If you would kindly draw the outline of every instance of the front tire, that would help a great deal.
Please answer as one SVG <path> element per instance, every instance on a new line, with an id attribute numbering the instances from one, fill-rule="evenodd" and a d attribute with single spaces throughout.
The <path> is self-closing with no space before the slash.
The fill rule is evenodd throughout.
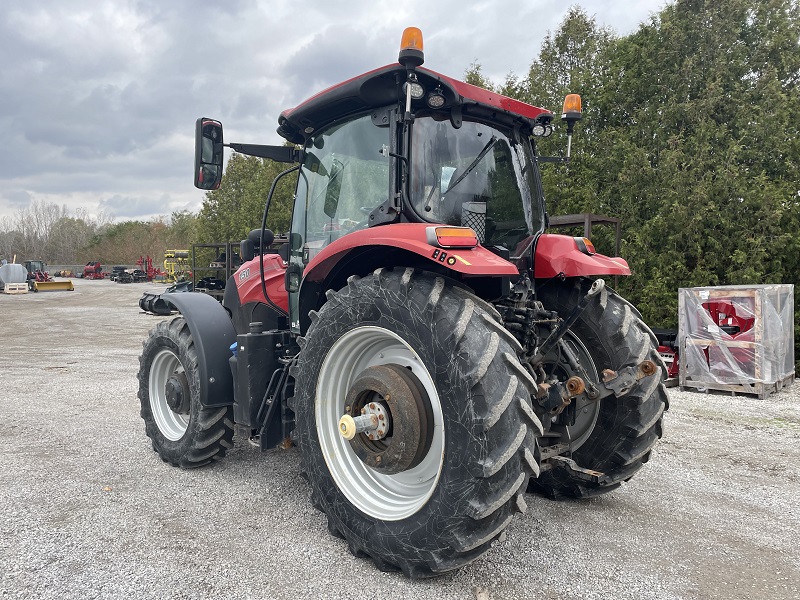
<path id="1" fill-rule="evenodd" d="M 578 397 L 578 418 L 570 433 L 572 441 L 572 457 L 581 467 L 605 473 L 605 477 L 599 482 L 589 482 L 561 469 L 543 471 L 539 478 L 530 482 L 529 491 L 543 494 L 552 498 L 597 496 L 617 488 L 623 482 L 628 480 L 648 461 L 653 448 L 662 435 L 663 412 L 668 409 L 668 397 L 663 380 L 667 373 L 659 373 L 641 380 L 626 394 L 620 397 L 611 395 L 598 402 Z M 636 365 L 647 359 L 660 366 L 662 362 L 656 350 L 656 339 L 635 308 L 613 291 L 606 288 L 590 303 L 564 339 L 592 377 L 598 377 L 604 369 L 618 370 L 624 367 Z M 554 284 L 543 287 L 536 293 L 547 309 L 556 311 L 561 315 L 568 315 L 586 292 L 590 281 L 580 279 L 566 284 Z M 558 379 L 566 379 L 567 373 Z"/>
<path id="2" fill-rule="evenodd" d="M 153 448 L 165 462 L 184 468 L 200 467 L 222 458 L 233 445 L 232 406 L 206 408 L 199 403 L 200 387 L 197 352 L 187 322 L 181 317 L 158 323 L 143 344 L 138 377 L 141 412 L 147 436 L 151 439 Z"/>
<path id="3" fill-rule="evenodd" d="M 516 514 L 526 508 L 523 496 L 529 476 L 539 472 L 537 438 L 542 428 L 529 403 L 535 384 L 516 358 L 519 346 L 476 297 L 433 275 L 380 270 L 362 280 L 352 276 L 346 288 L 328 295 L 329 300 L 312 319 L 296 371 L 296 395 L 291 404 L 295 412 L 297 437 L 305 470 L 312 488 L 312 502 L 327 515 L 330 533 L 345 539 L 354 555 L 370 557 L 381 570 L 401 570 L 409 577 L 428 577 L 459 568 L 486 552 Z M 389 416 L 393 427 L 387 432 L 377 429 L 374 441 L 362 433 L 348 442 L 336 429 L 341 415 L 375 404 Z M 409 422 L 420 423 L 420 435 L 409 445 L 404 436 Z"/>

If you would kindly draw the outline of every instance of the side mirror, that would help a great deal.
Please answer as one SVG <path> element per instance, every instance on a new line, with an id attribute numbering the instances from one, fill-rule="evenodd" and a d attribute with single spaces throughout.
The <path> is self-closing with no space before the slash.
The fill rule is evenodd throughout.
<path id="1" fill-rule="evenodd" d="M 298 233 L 290 233 L 289 237 L 289 241 L 290 249 L 293 253 L 295 253 L 303 248 L 303 236 Z"/>
<path id="2" fill-rule="evenodd" d="M 198 189 L 209 190 L 218 189 L 221 183 L 223 168 L 223 128 L 220 122 L 206 118 L 200 118 L 196 120 L 195 141 L 194 184 Z"/>

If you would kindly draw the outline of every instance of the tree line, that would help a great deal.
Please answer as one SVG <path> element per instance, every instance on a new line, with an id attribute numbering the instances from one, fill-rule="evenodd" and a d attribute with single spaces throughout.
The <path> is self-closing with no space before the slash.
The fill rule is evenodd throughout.
<path id="1" fill-rule="evenodd" d="M 793 283 L 800 280 L 800 93 L 800 9 L 797 0 L 730 0 L 724 3 L 701 0 L 677 0 L 629 36 L 616 37 L 579 8 L 572 8 L 558 30 L 547 36 L 525 79 L 509 76 L 499 90 L 535 104 L 557 107 L 566 92 L 580 93 L 584 100 L 584 119 L 579 126 L 578 154 L 571 164 L 544 169 L 545 189 L 551 215 L 590 211 L 622 219 L 622 253 L 631 263 L 633 276 L 620 281 L 621 292 L 633 300 L 650 323 L 675 326 L 678 287 L 736 284 Z M 542 153 L 558 153 L 565 143 L 561 132 L 542 143 Z"/>
<path id="2" fill-rule="evenodd" d="M 34 259 L 55 265 L 79 265 L 91 261 L 100 261 L 103 265 L 132 264 L 141 256 L 150 256 L 159 263 L 167 249 L 190 249 L 193 244 L 202 243 L 237 242 L 246 237 L 249 231 L 261 225 L 264 204 L 273 181 L 286 165 L 234 153 L 228 162 L 223 183 L 219 189 L 207 192 L 197 213 L 185 210 L 147 220 L 133 220 L 116 223 L 105 212 L 92 218 L 85 209 L 70 210 L 65 206 L 34 200 L 29 206 L 18 209 L 15 215 L 0 219 L 0 257 L 10 262 L 16 257 L 17 262 Z M 289 227 L 293 194 L 292 178 L 286 177 L 277 186 L 268 224 L 275 232 L 286 232 Z"/>
<path id="3" fill-rule="evenodd" d="M 678 288 L 721 285 L 789 283 L 800 282 L 800 64 L 800 4 L 795 0 L 676 0 L 630 35 L 618 37 L 579 7 L 572 7 L 558 29 L 549 33 L 525 77 L 509 74 L 501 84 L 486 79 L 477 61 L 466 72 L 466 81 L 556 111 L 567 92 L 581 94 L 585 116 L 576 129 L 574 159 L 567 165 L 544 164 L 543 177 L 549 215 L 593 212 L 622 219 L 622 254 L 630 263 L 633 276 L 619 279 L 620 292 L 637 306 L 652 326 L 677 327 Z M 559 155 L 565 146 L 563 129 L 538 145 L 541 156 Z M 600 251 L 614 252 L 613 232 L 599 227 L 592 232 Z M 795 294 L 795 356 L 800 358 L 800 304 Z"/>
<path id="4" fill-rule="evenodd" d="M 104 213 L 94 217 L 82 208 L 71 210 L 65 206 L 34 200 L 30 205 L 19 209 L 14 215 L 0 219 L 0 259 L 21 263 L 27 260 L 42 260 L 49 265 L 79 265 L 98 260 L 103 264 L 134 264 L 140 256 L 151 256 L 159 263 L 166 249 L 187 248 L 194 242 L 197 228 L 197 215 L 187 211 L 174 212 L 170 217 L 160 217 L 146 221 L 129 221 L 114 223 L 112 217 Z"/>

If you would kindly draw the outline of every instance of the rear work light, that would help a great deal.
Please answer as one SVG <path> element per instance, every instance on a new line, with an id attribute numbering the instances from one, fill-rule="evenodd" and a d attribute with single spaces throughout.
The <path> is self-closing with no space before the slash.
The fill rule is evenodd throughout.
<path id="1" fill-rule="evenodd" d="M 443 248 L 472 248 L 478 246 L 478 240 L 477 235 L 473 229 L 466 227 L 429 227 L 427 230 L 427 240 L 431 245 Z"/>

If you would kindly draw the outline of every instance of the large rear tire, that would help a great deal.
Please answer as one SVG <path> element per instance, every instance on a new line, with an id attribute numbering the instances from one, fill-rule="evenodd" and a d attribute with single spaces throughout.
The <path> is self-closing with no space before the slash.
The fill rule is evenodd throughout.
<path id="1" fill-rule="evenodd" d="M 578 398 L 578 417 L 570 432 L 572 440 L 572 458 L 581 467 L 605 473 L 605 477 L 599 482 L 591 482 L 581 479 L 564 469 L 547 470 L 529 484 L 529 491 L 541 493 L 552 498 L 596 496 L 611 491 L 632 477 L 649 458 L 654 445 L 662 435 L 663 412 L 668 408 L 668 397 L 663 380 L 667 373 L 659 373 L 642 379 L 626 394 L 620 397 L 612 395 L 596 402 Z M 604 369 L 618 370 L 624 367 L 637 365 L 648 359 L 659 365 L 663 364 L 656 350 L 656 339 L 635 308 L 612 290 L 604 289 L 597 298 L 592 300 L 565 338 L 582 365 L 592 377 L 599 377 Z M 563 316 L 568 315 L 586 292 L 590 283 L 585 280 L 576 280 L 563 285 L 553 284 L 544 287 L 536 293 L 547 309 L 556 311 Z"/>
<path id="2" fill-rule="evenodd" d="M 147 436 L 151 438 L 153 448 L 166 463 L 185 468 L 200 467 L 222 458 L 233 445 L 232 406 L 206 408 L 199 403 L 200 387 L 197 352 L 187 323 L 181 316 L 170 321 L 164 321 L 157 324 L 143 344 L 138 377 L 141 412 Z"/>
<path id="3" fill-rule="evenodd" d="M 290 405 L 295 412 L 297 438 L 315 506 L 327 515 L 330 533 L 345 539 L 354 555 L 370 557 L 381 570 L 401 570 L 409 577 L 428 577 L 458 568 L 481 556 L 502 533 L 516 512 L 525 511 L 524 494 L 529 476 L 538 473 L 537 438 L 542 428 L 529 403 L 535 384 L 516 358 L 519 346 L 476 297 L 437 277 L 408 270 L 397 272 L 380 269 L 362 280 L 352 276 L 346 288 L 328 295 L 328 301 L 312 319 L 296 370 L 296 394 Z M 337 431 L 342 415 L 357 415 L 368 407 L 385 412 L 392 424 L 388 432 L 378 428 L 372 441 L 363 431 L 350 441 Z M 419 439 L 408 444 L 408 422 L 420 422 Z"/>

